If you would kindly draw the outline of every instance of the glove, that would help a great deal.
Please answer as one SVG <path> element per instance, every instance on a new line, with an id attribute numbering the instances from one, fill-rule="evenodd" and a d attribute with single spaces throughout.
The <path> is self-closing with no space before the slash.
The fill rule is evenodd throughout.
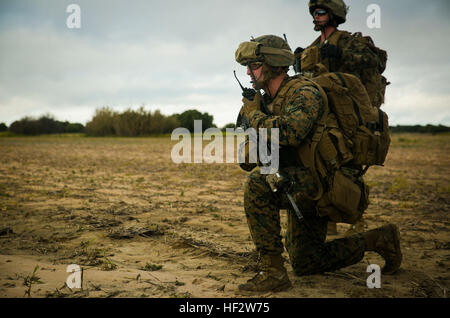
<path id="1" fill-rule="evenodd" d="M 257 94 L 253 97 L 255 98 L 251 101 L 244 97 L 242 100 L 243 104 L 243 111 L 247 118 L 248 119 L 252 118 L 251 117 L 250 115 L 253 111 L 258 110 L 260 110 L 261 104 L 260 98 L 260 94 Z"/>
<path id="2" fill-rule="evenodd" d="M 257 167 L 257 152 L 258 150 L 256 141 L 250 142 L 250 139 L 240 144 L 239 149 L 238 158 L 240 167 L 244 170 L 249 172 L 250 171 Z"/>
<path id="3" fill-rule="evenodd" d="M 331 58 L 340 59 L 342 56 L 342 49 L 334 45 L 328 44 L 326 44 L 320 48 L 320 54 L 322 59 Z"/>
<path id="4" fill-rule="evenodd" d="M 304 51 L 304 48 L 298 47 L 297 47 L 294 52 L 295 55 L 300 54 Z"/>

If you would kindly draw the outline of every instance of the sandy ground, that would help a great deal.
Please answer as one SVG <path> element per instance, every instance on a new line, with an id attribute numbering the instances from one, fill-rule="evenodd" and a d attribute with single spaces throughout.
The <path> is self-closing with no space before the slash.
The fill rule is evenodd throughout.
<path id="1" fill-rule="evenodd" d="M 243 210 L 243 186 L 247 173 L 240 170 L 237 164 L 174 164 L 169 157 L 175 142 L 167 138 L 114 138 L 50 137 L 0 137 L 0 297 L 239 297 L 235 294 L 236 286 L 255 275 L 257 256 L 250 238 Z M 380 256 L 368 252 L 362 262 L 338 271 L 305 277 L 296 277 L 287 265 L 293 288 L 285 292 L 254 295 L 261 297 L 448 297 L 450 249 L 449 217 L 450 205 L 450 135 L 426 135 L 394 134 L 390 152 L 384 167 L 371 167 L 366 178 L 371 188 L 371 203 L 365 218 L 368 230 L 392 221 L 400 227 L 404 260 L 400 272 L 392 276 L 382 276 L 380 289 L 369 289 L 366 285 L 368 263 L 384 265 Z M 82 289 L 69 289 L 65 284 L 68 274 L 66 270 L 69 264 L 79 264 L 83 270 Z M 339 236 L 348 229 L 348 225 L 338 224 Z M 286 212 L 281 210 L 283 231 L 286 225 Z"/>

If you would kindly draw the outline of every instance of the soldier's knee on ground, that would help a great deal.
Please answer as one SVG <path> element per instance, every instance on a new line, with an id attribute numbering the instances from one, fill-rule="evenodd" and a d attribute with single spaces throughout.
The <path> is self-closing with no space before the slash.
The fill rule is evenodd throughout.
<path id="1" fill-rule="evenodd" d="M 289 257 L 292 268 L 296 276 L 302 276 L 307 275 L 316 274 L 321 272 L 321 263 L 322 263 L 319 259 L 322 254 L 320 251 L 321 247 L 311 242 L 312 243 L 306 244 L 302 244 L 302 246 L 296 247 L 294 252 L 292 249 L 290 254 L 289 252 Z"/>

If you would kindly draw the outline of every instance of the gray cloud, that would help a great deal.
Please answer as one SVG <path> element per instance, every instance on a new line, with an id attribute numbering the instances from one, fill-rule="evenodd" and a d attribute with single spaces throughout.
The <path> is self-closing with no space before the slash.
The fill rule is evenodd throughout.
<path id="1" fill-rule="evenodd" d="M 253 35 L 286 33 L 293 49 L 297 46 L 306 46 L 319 35 L 312 30 L 312 19 L 307 11 L 307 1 L 176 1 L 47 1 L 1 1 L 0 9 L 0 120 L 9 123 L 26 115 L 38 115 L 49 111 L 59 118 L 84 122 L 91 118 L 96 108 L 106 105 L 119 109 L 144 105 L 148 109 L 158 109 L 167 114 L 194 108 L 213 114 L 217 125 L 233 122 L 240 107 L 240 92 L 231 72 L 236 69 L 242 81 L 249 83 L 244 69 L 234 61 L 234 52 L 238 44 Z M 392 83 L 388 88 L 386 109 L 393 123 L 435 123 L 450 124 L 448 84 L 450 80 L 448 55 L 449 45 L 447 38 L 449 28 L 448 1 L 377 1 L 382 10 L 382 29 L 368 29 L 366 25 L 368 1 L 347 1 L 351 8 L 347 23 L 341 27 L 353 32 L 359 31 L 372 36 L 378 45 L 389 52 L 389 62 L 386 74 Z M 82 10 L 82 29 L 70 30 L 65 25 L 67 4 L 77 2 Z"/>

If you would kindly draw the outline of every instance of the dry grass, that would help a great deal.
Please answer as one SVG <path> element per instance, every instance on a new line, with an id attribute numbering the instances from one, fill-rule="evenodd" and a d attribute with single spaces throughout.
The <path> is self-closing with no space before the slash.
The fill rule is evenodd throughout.
<path id="1" fill-rule="evenodd" d="M 256 258 L 243 211 L 243 186 L 246 174 L 235 164 L 173 164 L 170 158 L 171 148 L 176 143 L 168 138 L 85 138 L 80 136 L 62 137 L 45 136 L 28 138 L 14 137 L 0 138 L 1 165 L 0 172 L 0 297 L 23 297 L 23 285 L 14 282 L 39 267 L 39 275 L 44 283 L 29 291 L 33 297 L 189 297 L 233 297 L 236 285 L 249 278 Z M 295 287 L 289 291 L 267 296 L 274 297 L 442 297 L 447 295 L 449 259 L 450 165 L 450 135 L 424 135 L 401 134 L 393 136 L 392 145 L 385 167 L 374 167 L 369 170 L 366 178 L 371 188 L 371 203 L 366 218 L 369 229 L 390 222 L 398 224 L 401 230 L 404 261 L 401 272 L 397 275 L 383 278 L 381 290 L 369 290 L 365 285 L 367 263 L 382 262 L 377 255 L 368 253 L 364 261 L 331 275 L 317 275 L 297 278 L 288 268 Z M 73 262 L 85 268 L 83 292 L 61 292 L 66 276 L 65 267 Z M 338 225 L 342 234 L 347 225 Z M 283 227 L 286 219 L 282 211 Z"/>

